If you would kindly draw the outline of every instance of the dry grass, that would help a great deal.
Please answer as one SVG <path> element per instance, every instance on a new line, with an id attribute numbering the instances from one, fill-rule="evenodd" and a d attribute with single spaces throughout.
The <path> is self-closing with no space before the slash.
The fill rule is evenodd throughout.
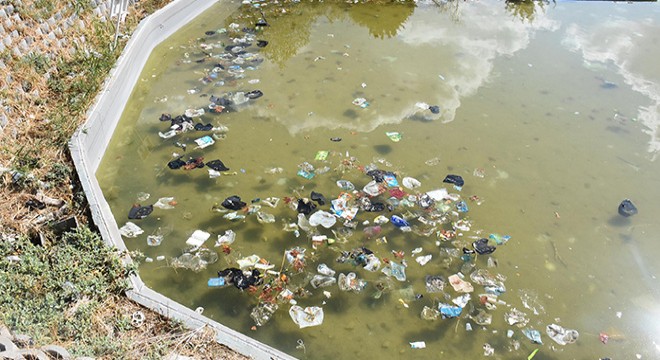
<path id="1" fill-rule="evenodd" d="M 104 332 L 110 337 L 115 337 L 122 341 L 130 342 L 132 347 L 123 354 L 123 359 L 143 359 L 149 355 L 161 354 L 165 348 L 165 353 L 174 353 L 185 356 L 193 357 L 200 360 L 206 359 L 210 360 L 215 359 L 241 360 L 249 358 L 234 352 L 215 341 L 215 331 L 211 328 L 207 327 L 191 330 L 184 329 L 165 318 L 134 303 L 125 298 L 111 298 L 103 307 L 107 310 L 96 315 L 93 320 L 99 331 Z M 118 317 L 129 316 L 139 311 L 145 315 L 144 323 L 140 326 L 128 331 L 117 332 L 108 324 Z"/>
<path id="2" fill-rule="evenodd" d="M 22 56 L 16 56 L 9 48 L 0 54 L 0 59 L 5 66 L 0 68 L 0 116 L 6 116 L 7 123 L 0 133 L 0 241 L 19 236 L 35 237 L 40 234 L 47 239 L 55 237 L 48 224 L 74 216 L 82 223 L 87 223 L 85 200 L 76 178 L 68 153 L 67 142 L 77 127 L 84 122 L 86 112 L 126 41 L 121 39 L 117 50 L 111 48 L 114 38 L 114 21 L 101 22 L 89 9 L 71 6 L 87 2 L 23 0 L 21 5 L 13 4 L 22 21 L 4 29 L 8 34 L 15 30 L 20 34 L 12 46 L 16 46 L 21 39 L 32 39 L 29 49 L 22 49 Z M 97 312 L 91 315 L 93 326 L 99 333 L 123 343 L 129 344 L 121 358 L 126 359 L 158 358 L 162 355 L 173 352 L 198 359 L 246 359 L 240 355 L 217 343 L 212 328 L 187 330 L 169 320 L 122 297 L 110 296 Z M 167 4 L 171 0 L 142 0 L 132 6 L 121 30 L 129 34 L 144 17 Z M 145 322 L 139 327 L 130 326 L 130 315 L 139 311 L 145 314 Z M 41 25 L 56 12 L 63 16 L 50 27 L 51 33 L 42 31 Z M 73 338 L 67 343 L 61 344 L 74 353 L 78 342 Z M 41 200 L 43 208 L 28 205 L 28 201 Z M 128 325 L 118 328 L 116 319 L 124 319 Z M 79 14 L 72 23 L 64 24 L 73 13 Z M 116 358 L 116 354 L 106 357 L 98 353 L 97 358 Z"/>

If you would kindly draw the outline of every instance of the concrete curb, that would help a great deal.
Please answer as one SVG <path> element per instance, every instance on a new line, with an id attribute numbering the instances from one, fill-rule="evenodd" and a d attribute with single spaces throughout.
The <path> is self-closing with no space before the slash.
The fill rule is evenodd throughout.
<path id="1" fill-rule="evenodd" d="M 82 185 L 88 200 L 93 219 L 106 243 L 122 251 L 126 248 L 111 210 L 103 195 L 95 174 L 119 120 L 126 103 L 152 50 L 157 45 L 204 11 L 214 4 L 217 0 L 176 0 L 142 21 L 135 31 L 93 105 L 87 115 L 87 120 L 76 132 L 69 143 L 71 154 Z M 216 339 L 221 343 L 238 352 L 256 359 L 296 359 L 291 356 L 231 329 L 184 306 L 148 288 L 138 276 L 131 276 L 133 288 L 127 294 L 130 299 L 167 317 L 181 321 L 188 327 L 194 329 L 204 326 L 211 326 L 216 332 Z M 126 262 L 131 262 L 131 258 L 126 258 Z"/>

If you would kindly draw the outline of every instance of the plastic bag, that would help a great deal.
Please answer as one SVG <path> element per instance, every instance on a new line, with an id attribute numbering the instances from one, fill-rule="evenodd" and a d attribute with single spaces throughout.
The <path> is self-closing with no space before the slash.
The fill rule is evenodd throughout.
<path id="1" fill-rule="evenodd" d="M 295 305 L 290 308 L 289 313 L 293 321 L 301 328 L 321 325 L 323 323 L 324 317 L 323 309 L 319 307 L 307 307 L 303 309 L 302 307 Z"/>

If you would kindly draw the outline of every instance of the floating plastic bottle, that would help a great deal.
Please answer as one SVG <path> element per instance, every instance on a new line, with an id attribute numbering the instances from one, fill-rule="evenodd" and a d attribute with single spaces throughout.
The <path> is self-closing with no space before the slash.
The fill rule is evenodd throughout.
<path id="1" fill-rule="evenodd" d="M 272 317 L 277 310 L 279 306 L 275 303 L 271 303 L 263 302 L 254 307 L 251 312 L 250 316 L 254 321 L 257 326 L 262 326 L 268 322 Z"/>
<path id="2" fill-rule="evenodd" d="M 397 215 L 392 215 L 390 219 L 393 225 L 400 228 L 405 227 L 410 227 L 410 225 L 406 220 L 401 217 Z"/>
<path id="3" fill-rule="evenodd" d="M 317 274 L 310 280 L 310 284 L 311 284 L 313 288 L 325 287 L 333 285 L 337 282 L 337 279 L 332 276 L 323 275 L 319 275 Z"/>

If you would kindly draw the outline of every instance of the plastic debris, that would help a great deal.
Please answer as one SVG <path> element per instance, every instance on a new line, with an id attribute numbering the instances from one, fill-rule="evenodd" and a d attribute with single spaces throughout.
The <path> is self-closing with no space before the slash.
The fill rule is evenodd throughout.
<path id="1" fill-rule="evenodd" d="M 632 202 L 632 201 L 628 199 L 624 199 L 620 204 L 618 208 L 618 212 L 621 216 L 628 217 L 634 215 L 638 213 L 638 211 L 636 207 Z"/>
<path id="2" fill-rule="evenodd" d="M 254 254 L 237 260 L 236 261 L 240 269 L 245 269 L 255 267 L 259 262 L 261 258 L 261 257 L 255 254 Z"/>
<path id="3" fill-rule="evenodd" d="M 464 185 L 464 181 L 462 177 L 458 175 L 448 174 L 443 181 L 445 183 L 449 183 L 454 185 L 455 187 L 460 188 Z"/>
<path id="4" fill-rule="evenodd" d="M 164 210 L 172 209 L 175 207 L 176 203 L 174 199 L 176 199 L 173 197 L 161 197 L 163 198 L 159 198 L 155 204 L 153 204 L 153 206 Z"/>
<path id="5" fill-rule="evenodd" d="M 127 222 L 126 224 L 119 229 L 120 234 L 125 237 L 130 238 L 134 238 L 145 232 L 141 228 L 135 224 L 131 222 Z"/>
<path id="6" fill-rule="evenodd" d="M 484 355 L 485 356 L 490 356 L 494 354 L 494 349 L 490 344 L 486 343 L 483 345 Z"/>
<path id="7" fill-rule="evenodd" d="M 259 270 L 255 269 L 249 270 L 243 270 L 235 268 L 228 268 L 218 272 L 218 277 L 222 277 L 226 279 L 227 284 L 232 284 L 239 289 L 244 290 L 251 286 L 255 286 L 261 284 L 262 280 L 261 274 Z"/>
<path id="8" fill-rule="evenodd" d="M 478 240 L 473 242 L 472 245 L 474 249 L 477 253 L 482 255 L 489 254 L 493 253 L 496 249 L 496 247 L 494 246 L 488 245 L 488 239 L 484 238 Z"/>
<path id="9" fill-rule="evenodd" d="M 423 341 L 419 341 L 415 342 L 411 342 L 409 343 L 412 349 L 422 349 L 426 348 L 426 343 Z"/>
<path id="10" fill-rule="evenodd" d="M 401 217 L 397 215 L 392 215 L 390 219 L 393 225 L 394 225 L 399 228 L 410 227 L 410 225 L 406 220 Z"/>
<path id="11" fill-rule="evenodd" d="M 461 277 L 457 274 L 454 274 L 448 277 L 448 281 L 455 291 L 460 292 L 468 293 L 474 291 L 472 284 L 466 281 Z"/>
<path id="12" fill-rule="evenodd" d="M 330 276 L 334 276 L 336 272 L 323 263 L 322 263 L 318 265 L 317 270 L 318 273 L 323 275 Z"/>
<path id="13" fill-rule="evenodd" d="M 394 142 L 398 142 L 402 139 L 402 135 L 400 133 L 396 132 L 386 132 L 386 136 L 391 140 Z"/>
<path id="14" fill-rule="evenodd" d="M 323 210 L 319 210 L 312 214 L 309 219 L 310 226 L 316 226 L 320 225 L 327 229 L 335 225 L 337 218 L 333 215 Z"/>
<path id="15" fill-rule="evenodd" d="M 550 338 L 556 342 L 561 345 L 571 344 L 576 342 L 579 336 L 579 334 L 576 330 L 566 329 L 556 324 L 551 324 L 546 327 L 546 333 Z"/>
<path id="16" fill-rule="evenodd" d="M 247 205 L 246 203 L 241 201 L 241 198 L 235 195 L 234 195 L 227 198 L 223 201 L 221 205 L 227 209 L 232 210 L 239 210 L 243 208 Z"/>
<path id="17" fill-rule="evenodd" d="M 420 256 L 415 259 L 417 263 L 418 263 L 422 266 L 426 265 L 432 258 L 432 254 L 427 254 L 429 255 Z"/>
<path id="18" fill-rule="evenodd" d="M 349 291 L 360 292 L 366 287 L 367 283 L 364 279 L 358 279 L 356 274 L 353 272 L 347 273 L 349 274 L 340 273 L 338 277 L 338 286 L 341 291 Z"/>
<path id="19" fill-rule="evenodd" d="M 231 170 L 230 169 L 226 167 L 224 163 L 220 160 L 216 159 L 217 160 L 212 160 L 206 163 L 205 165 L 214 170 L 220 172 L 227 171 Z"/>
<path id="20" fill-rule="evenodd" d="M 505 319 L 507 323 L 507 324 L 512 325 L 517 324 L 517 326 L 522 327 L 523 327 L 527 324 L 529 320 L 524 312 L 521 311 L 516 309 L 517 308 L 512 308 L 511 310 L 505 313 Z"/>
<path id="21" fill-rule="evenodd" d="M 427 275 L 425 278 L 426 291 L 429 293 L 439 293 L 443 292 L 445 283 L 445 279 L 441 276 L 437 276 Z"/>
<path id="22" fill-rule="evenodd" d="M 425 305 L 421 313 L 421 315 L 422 319 L 427 320 L 436 320 L 440 317 L 440 313 L 438 310 L 431 308 Z"/>
<path id="23" fill-rule="evenodd" d="M 150 214 L 152 213 L 153 209 L 153 205 L 145 206 L 141 206 L 138 204 L 136 204 L 132 206 L 132 207 L 129 211 L 128 215 L 128 219 L 141 219 L 145 218 Z"/>
<path id="24" fill-rule="evenodd" d="M 346 180 L 338 180 L 336 183 L 338 187 L 345 191 L 352 191 L 356 188 L 355 187 L 350 181 Z"/>
<path id="25" fill-rule="evenodd" d="M 317 273 L 310 281 L 310 283 L 314 289 L 321 287 L 325 287 L 333 285 L 337 282 L 337 279 L 332 276 L 322 275 L 318 275 Z"/>
<path id="26" fill-rule="evenodd" d="M 358 106 L 362 108 L 366 108 L 367 107 L 370 105 L 366 98 L 355 98 L 352 102 L 352 104 Z"/>
<path id="27" fill-rule="evenodd" d="M 252 309 L 250 316 L 253 320 L 257 326 L 262 326 L 266 324 L 272 317 L 279 307 L 276 303 L 261 302 L 256 306 Z"/>
<path id="28" fill-rule="evenodd" d="M 207 282 L 207 286 L 210 287 L 220 287 L 225 286 L 226 282 L 225 283 L 225 278 L 221 277 L 217 277 L 215 278 L 209 278 Z"/>
<path id="29" fill-rule="evenodd" d="M 289 313 L 293 321 L 301 328 L 322 325 L 324 317 L 323 309 L 319 307 L 307 307 L 303 309 L 302 307 L 295 305 L 289 309 Z"/>
<path id="30" fill-rule="evenodd" d="M 200 138 L 194 140 L 195 142 L 198 146 L 198 148 L 203 149 L 214 144 L 215 142 L 212 137 L 207 135 Z"/>
<path id="31" fill-rule="evenodd" d="M 417 188 L 421 186 L 421 182 L 414 178 L 410 177 L 404 177 L 402 181 L 403 186 L 409 189 L 413 189 Z"/>
<path id="32" fill-rule="evenodd" d="M 459 317 L 462 311 L 462 308 L 458 306 L 454 306 L 447 304 L 442 303 L 438 305 L 438 308 L 443 319 Z"/>
<path id="33" fill-rule="evenodd" d="M 196 248 L 201 246 L 210 237 L 210 233 L 200 230 L 195 230 L 191 236 L 186 240 L 186 244 L 190 246 L 192 246 Z"/>
<path id="34" fill-rule="evenodd" d="M 512 237 L 508 235 L 490 234 L 489 237 L 489 239 L 493 240 L 497 245 L 502 245 L 509 241 L 511 238 Z"/>
<path id="35" fill-rule="evenodd" d="M 210 264 L 217 262 L 218 258 L 218 254 L 205 248 L 201 248 L 192 252 L 187 252 L 178 257 L 172 259 L 170 265 L 175 268 L 186 268 L 196 272 L 198 272 L 206 268 Z"/>
<path id="36" fill-rule="evenodd" d="M 393 261 L 391 261 L 381 270 L 385 275 L 393 277 L 399 281 L 406 281 L 405 266 Z"/>
<path id="37" fill-rule="evenodd" d="M 522 331 L 524 335 L 534 343 L 538 344 L 542 344 L 541 335 L 539 331 L 538 330 L 530 329 L 523 329 Z"/>

